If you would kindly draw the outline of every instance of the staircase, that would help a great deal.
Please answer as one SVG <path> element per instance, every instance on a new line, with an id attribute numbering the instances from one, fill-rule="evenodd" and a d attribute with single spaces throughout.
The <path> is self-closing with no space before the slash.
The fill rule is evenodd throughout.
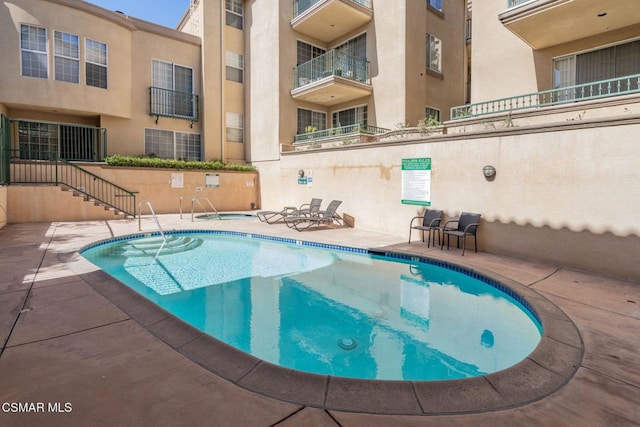
<path id="1" fill-rule="evenodd" d="M 83 197 L 85 201 L 101 206 L 118 216 L 136 218 L 136 200 L 135 192 L 130 191 L 63 159 L 29 159 L 21 158 L 19 150 L 10 150 L 10 184 L 46 184 L 59 186 L 64 190 L 71 191 L 74 196 Z"/>
<path id="2" fill-rule="evenodd" d="M 159 256 L 172 254 L 189 251 L 198 247 L 203 243 L 202 239 L 195 237 L 182 235 L 178 236 L 172 235 L 166 236 L 166 244 L 163 236 L 156 236 L 145 238 L 135 240 L 131 242 L 124 242 L 114 245 L 107 245 L 99 255 L 109 257 L 123 257 L 130 258 Z"/>

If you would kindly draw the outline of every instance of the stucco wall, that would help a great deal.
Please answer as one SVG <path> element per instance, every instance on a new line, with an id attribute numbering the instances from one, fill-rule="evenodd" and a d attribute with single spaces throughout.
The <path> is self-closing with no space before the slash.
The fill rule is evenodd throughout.
<path id="1" fill-rule="evenodd" d="M 637 261 L 640 257 L 640 231 L 636 211 L 640 201 L 640 187 L 636 174 L 640 167 L 640 147 L 636 142 L 640 122 L 638 118 L 609 127 L 564 122 L 552 133 L 545 133 L 532 128 L 520 130 L 498 130 L 477 135 L 447 135 L 420 141 L 401 141 L 376 148 L 355 146 L 332 150 L 284 154 L 279 162 L 257 163 L 261 176 L 263 208 L 270 209 L 306 203 L 313 197 L 323 197 L 325 206 L 332 198 L 344 201 L 339 211 L 355 216 L 356 227 L 394 234 L 407 239 L 410 219 L 421 212 L 421 207 L 401 204 L 401 159 L 428 157 L 432 159 L 431 207 L 444 210 L 447 217 L 455 217 L 462 211 L 482 213 L 482 225 L 479 231 L 479 250 L 541 259 L 618 277 L 640 279 Z M 296 176 L 300 168 L 313 175 L 313 186 L 299 185 Z M 493 182 L 486 181 L 481 170 L 487 164 L 495 166 L 498 174 Z"/>
<path id="2" fill-rule="evenodd" d="M 255 172 L 183 171 L 167 169 L 127 168 L 82 164 L 83 168 L 112 182 L 130 191 L 137 192 L 136 199 L 137 203 L 150 201 L 156 213 L 178 213 L 182 196 L 183 212 L 190 215 L 192 198 L 208 199 L 218 211 L 249 211 L 253 202 L 256 206 L 260 203 L 258 176 Z M 9 223 L 72 220 L 88 220 L 114 218 L 113 212 L 105 214 L 103 208 L 94 208 L 92 203 L 84 203 L 80 197 L 72 197 L 71 192 L 63 192 L 56 186 L 27 186 L 13 185 L 9 187 L 7 206 Z M 206 174 L 219 174 L 219 187 L 206 187 Z M 182 180 L 182 188 L 175 187 L 174 173 Z M 203 213 L 203 209 L 197 203 L 193 206 L 195 213 Z M 204 208 L 210 213 L 209 204 L 203 200 Z M 146 206 L 142 210 L 143 214 L 149 213 Z M 2 195 L 0 190 L 0 205 Z"/>

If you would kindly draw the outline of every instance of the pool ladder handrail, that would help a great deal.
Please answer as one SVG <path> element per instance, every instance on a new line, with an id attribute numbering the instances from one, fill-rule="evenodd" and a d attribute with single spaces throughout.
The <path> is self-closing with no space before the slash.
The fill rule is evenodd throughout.
<path id="1" fill-rule="evenodd" d="M 210 215 L 209 214 L 209 213 L 201 201 L 203 200 L 207 202 L 212 211 L 212 214 L 214 214 L 219 218 L 217 219 L 222 219 L 220 215 L 212 203 L 208 198 L 199 198 L 196 196 L 194 196 L 191 201 L 191 221 L 194 222 L 194 206 L 196 202 L 202 209 L 206 216 Z"/>
<path id="2" fill-rule="evenodd" d="M 161 226 L 157 216 L 152 206 L 151 202 L 147 201 L 141 201 L 138 206 L 138 227 L 141 232 L 141 216 L 142 204 L 144 203 L 148 206 L 153 218 L 160 233 L 163 239 L 162 243 L 155 255 L 153 261 L 156 260 L 160 252 L 163 248 L 167 242 L 166 236 Z"/>

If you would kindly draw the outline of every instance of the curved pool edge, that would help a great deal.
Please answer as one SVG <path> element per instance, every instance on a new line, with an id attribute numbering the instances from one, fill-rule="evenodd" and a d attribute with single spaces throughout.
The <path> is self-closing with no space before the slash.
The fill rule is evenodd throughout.
<path id="1" fill-rule="evenodd" d="M 584 345 L 578 329 L 568 316 L 544 296 L 522 284 L 490 271 L 477 268 L 463 262 L 455 263 L 398 251 L 383 251 L 385 255 L 446 265 L 473 274 L 477 274 L 499 283 L 524 300 L 542 324 L 543 333 L 540 343 L 529 356 L 514 366 L 488 375 L 460 380 L 412 381 L 364 380 L 313 374 L 282 367 L 261 360 L 214 338 L 191 326 L 155 304 L 101 270 L 84 273 L 80 277 L 95 290 L 121 309 L 150 333 L 198 365 L 238 386 L 265 396 L 297 404 L 337 411 L 395 415 L 432 415 L 465 414 L 501 410 L 524 405 L 544 398 L 559 390 L 574 376 L 580 365 L 584 354 Z M 105 240 L 110 241 L 150 234 L 139 233 Z M 82 250 L 101 243 L 96 242 L 75 253 L 79 258 Z M 370 251 L 381 254 L 380 248 Z M 316 244 L 325 247 L 335 246 Z M 273 237 L 278 240 L 290 240 Z"/>

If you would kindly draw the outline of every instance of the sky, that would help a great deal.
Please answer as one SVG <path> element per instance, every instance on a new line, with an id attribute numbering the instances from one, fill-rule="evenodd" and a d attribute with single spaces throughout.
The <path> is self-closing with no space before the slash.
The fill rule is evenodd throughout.
<path id="1" fill-rule="evenodd" d="M 87 0 L 88 2 L 112 11 L 120 11 L 127 15 L 171 28 L 175 28 L 190 5 L 190 0 Z"/>

